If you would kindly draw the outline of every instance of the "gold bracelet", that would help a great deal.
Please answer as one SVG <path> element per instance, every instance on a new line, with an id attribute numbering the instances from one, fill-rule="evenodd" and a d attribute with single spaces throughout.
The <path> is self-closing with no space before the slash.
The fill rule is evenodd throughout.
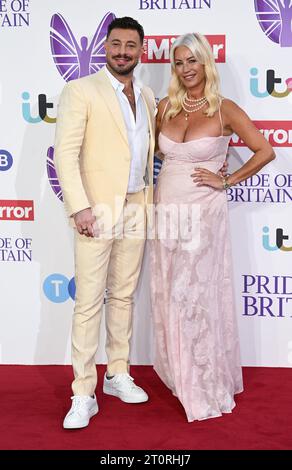
<path id="1" fill-rule="evenodd" d="M 232 185 L 228 183 L 226 178 L 224 177 L 222 177 L 222 179 L 223 189 L 226 190 L 230 188 L 231 186 Z"/>

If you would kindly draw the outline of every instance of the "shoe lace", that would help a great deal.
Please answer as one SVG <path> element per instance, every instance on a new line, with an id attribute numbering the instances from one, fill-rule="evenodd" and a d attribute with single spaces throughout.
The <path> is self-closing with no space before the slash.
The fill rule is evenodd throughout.
<path id="1" fill-rule="evenodd" d="M 88 400 L 88 397 L 84 396 L 73 396 L 71 397 L 72 403 L 72 412 L 76 412 L 80 411 L 80 410 L 85 404 Z"/>
<path id="2" fill-rule="evenodd" d="M 126 384 L 132 389 L 136 388 L 137 387 L 134 382 L 134 378 L 129 375 L 130 374 L 124 373 L 122 374 L 117 374 L 115 375 L 115 379 L 117 383 L 122 383 Z"/>

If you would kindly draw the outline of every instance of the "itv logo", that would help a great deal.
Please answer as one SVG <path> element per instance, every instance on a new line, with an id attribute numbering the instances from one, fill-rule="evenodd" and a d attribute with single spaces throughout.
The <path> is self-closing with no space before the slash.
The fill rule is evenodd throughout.
<path id="1" fill-rule="evenodd" d="M 289 240 L 289 236 L 284 234 L 284 230 L 281 228 L 276 228 L 275 243 L 276 244 L 271 244 L 270 239 L 270 230 L 268 226 L 264 226 L 263 229 L 262 242 L 264 249 L 268 250 L 269 251 L 273 251 L 280 250 L 286 252 L 292 251 L 292 246 L 285 246 L 283 242 Z"/>
<path id="2" fill-rule="evenodd" d="M 48 109 L 54 109 L 54 104 L 47 101 L 47 98 L 45 94 L 38 94 L 38 115 L 32 116 L 31 110 L 30 95 L 31 94 L 26 91 L 22 93 L 23 104 L 22 102 L 22 114 L 24 119 L 29 123 L 35 124 L 44 121 L 48 123 L 56 123 L 56 118 L 48 116 Z"/>
<path id="3" fill-rule="evenodd" d="M 265 98 L 269 96 L 272 96 L 276 98 L 283 98 L 288 96 L 292 90 L 292 77 L 285 79 L 286 87 L 281 83 L 285 80 L 279 77 L 276 77 L 274 69 L 268 69 L 266 72 L 265 88 L 261 90 L 260 89 L 258 76 L 259 72 L 258 68 L 252 67 L 250 70 L 251 79 L 250 77 L 250 91 L 252 95 L 258 98 Z M 275 85 L 280 85 L 282 89 L 276 88 Z"/>

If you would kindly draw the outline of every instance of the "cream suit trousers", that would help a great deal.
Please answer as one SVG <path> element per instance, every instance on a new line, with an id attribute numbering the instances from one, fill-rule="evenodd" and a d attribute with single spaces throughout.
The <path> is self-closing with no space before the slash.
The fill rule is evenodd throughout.
<path id="1" fill-rule="evenodd" d="M 129 368 L 129 346 L 132 330 L 133 295 L 136 288 L 142 263 L 145 240 L 145 197 L 144 190 L 134 194 L 128 194 L 125 201 L 123 211 L 118 222 L 115 227 L 115 233 L 106 236 L 102 235 L 95 238 L 88 238 L 80 234 L 75 230 L 75 270 L 76 296 L 72 334 L 72 361 L 75 379 L 72 384 L 73 395 L 93 395 L 97 384 L 97 376 L 95 360 L 95 355 L 98 347 L 100 324 L 103 308 L 105 291 L 107 287 L 106 314 L 106 351 L 108 359 L 107 371 L 109 375 L 128 372 Z M 135 204 L 139 208 L 134 217 L 131 209 Z"/>

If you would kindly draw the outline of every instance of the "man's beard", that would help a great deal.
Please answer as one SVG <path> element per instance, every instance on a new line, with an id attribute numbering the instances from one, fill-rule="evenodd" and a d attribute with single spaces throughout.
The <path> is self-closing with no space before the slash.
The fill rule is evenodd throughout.
<path id="1" fill-rule="evenodd" d="M 122 76 L 124 76 L 128 75 L 134 70 L 138 63 L 138 58 L 134 63 L 122 69 L 112 63 L 112 61 L 109 61 L 107 62 L 109 66 L 113 71 Z M 126 59 L 130 57 L 126 56 L 118 55 L 119 56 L 114 56 L 113 59 L 117 59 L 121 58 L 122 59 Z"/>

